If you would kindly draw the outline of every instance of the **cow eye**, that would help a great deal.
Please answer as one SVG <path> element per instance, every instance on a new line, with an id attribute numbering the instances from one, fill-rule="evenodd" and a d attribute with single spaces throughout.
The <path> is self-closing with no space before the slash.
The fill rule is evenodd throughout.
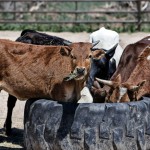
<path id="1" fill-rule="evenodd" d="M 88 59 L 92 57 L 92 55 L 90 55 L 85 58 Z"/>
<path id="2" fill-rule="evenodd" d="M 72 55 L 71 56 L 72 59 L 76 59 L 76 57 Z"/>
<path id="3" fill-rule="evenodd" d="M 93 57 L 91 56 L 93 55 L 89 55 L 89 58 Z"/>

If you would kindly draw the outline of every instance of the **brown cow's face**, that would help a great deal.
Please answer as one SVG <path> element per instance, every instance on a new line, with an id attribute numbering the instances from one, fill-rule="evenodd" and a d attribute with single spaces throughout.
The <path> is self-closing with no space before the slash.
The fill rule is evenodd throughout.
<path id="1" fill-rule="evenodd" d="M 113 89 L 109 96 L 110 101 L 115 102 L 129 102 L 130 100 L 135 101 L 137 100 L 137 96 L 140 88 L 144 85 L 145 81 L 144 79 L 141 83 L 140 81 L 139 84 L 134 86 L 130 84 L 126 83 L 118 84 L 118 86 Z"/>
<path id="2" fill-rule="evenodd" d="M 108 91 L 106 96 L 106 100 L 113 102 L 129 102 L 131 100 L 137 100 L 137 95 L 140 88 L 144 85 L 145 81 L 146 80 L 144 80 L 140 82 L 136 85 L 134 86 L 128 83 L 121 83 L 121 79 L 119 77 L 121 76 L 118 76 L 116 81 L 109 81 L 98 79 L 96 80 L 110 87 L 109 91 Z M 119 82 L 118 80 L 119 78 Z"/>
<path id="3" fill-rule="evenodd" d="M 122 86 L 121 81 L 121 77 L 119 74 L 116 79 L 114 80 L 116 81 L 112 81 L 104 80 L 96 78 L 97 81 L 107 86 L 108 86 L 107 89 L 105 97 L 105 101 L 107 102 L 111 101 L 112 102 L 126 102 L 124 101 L 128 100 L 127 89 L 126 87 Z M 101 94 L 101 93 L 102 92 L 98 93 Z"/>
<path id="4" fill-rule="evenodd" d="M 127 94 L 128 89 L 127 88 L 122 86 L 123 85 L 119 85 L 114 88 L 111 88 L 108 95 L 107 99 L 112 102 L 128 102 L 129 101 L 128 92 Z"/>
<path id="5" fill-rule="evenodd" d="M 73 71 L 72 69 L 72 74 L 76 75 L 75 78 L 75 80 L 81 80 L 85 78 L 88 74 L 90 69 L 91 63 L 91 56 L 92 56 L 91 52 L 92 44 L 90 43 L 86 43 L 80 42 L 78 43 L 72 43 L 69 47 L 65 49 L 62 47 L 60 52 L 61 52 L 62 55 L 65 55 L 70 57 L 71 59 L 72 67 Z"/>

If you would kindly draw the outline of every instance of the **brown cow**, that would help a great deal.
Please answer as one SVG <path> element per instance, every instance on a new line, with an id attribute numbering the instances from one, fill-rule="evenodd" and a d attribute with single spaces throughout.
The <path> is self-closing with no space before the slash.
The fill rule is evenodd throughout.
<path id="1" fill-rule="evenodd" d="M 57 45 L 62 46 L 69 46 L 64 44 L 67 43 L 71 43 L 71 42 L 61 38 L 54 36 L 43 33 L 38 32 L 30 29 L 26 29 L 22 31 L 20 37 L 17 38 L 16 41 L 19 42 L 31 44 L 40 45 L 52 45 L 59 46 Z M 15 106 L 17 99 L 17 98 L 9 94 L 7 104 L 7 115 L 6 120 L 4 126 L 7 135 L 10 135 L 11 131 L 11 118 L 14 106 Z"/>
<path id="2" fill-rule="evenodd" d="M 92 44 L 90 43 L 85 43 L 81 42 L 77 43 L 73 43 L 69 46 L 40 46 L 9 41 L 10 40 L 0 40 L 0 57 L 1 55 L 0 64 L 0 90 L 4 90 L 11 94 L 19 99 L 40 98 L 49 98 L 60 101 L 77 101 L 80 97 L 80 92 L 84 86 L 84 82 L 87 78 L 89 73 L 91 52 Z M 65 81 L 67 76 L 68 81 Z"/>
<path id="3" fill-rule="evenodd" d="M 110 86 L 109 94 L 107 95 L 107 99 L 113 102 L 127 102 L 131 100 L 138 100 L 143 96 L 150 96 L 150 44 L 149 46 L 145 48 L 138 58 L 136 67 L 135 68 L 126 82 L 122 83 L 121 82 L 121 78 L 120 74 L 117 78 L 117 82 L 115 81 L 107 81 L 109 82 L 102 80 L 104 81 L 97 79 L 97 80 L 104 83 L 109 86 Z"/>
<path id="4" fill-rule="evenodd" d="M 128 45 L 125 49 L 121 57 L 118 67 L 116 71 L 112 77 L 111 80 L 114 81 L 118 82 L 118 81 L 122 83 L 126 81 L 127 81 L 137 64 L 138 57 L 143 50 L 150 44 L 150 36 L 147 37 L 133 44 Z M 102 89 L 97 83 L 95 83 L 95 87 L 93 87 L 93 92 L 97 97 L 101 97 L 99 99 L 107 101 L 107 98 L 105 97 L 107 94 L 110 95 L 112 94 L 112 88 L 110 91 L 110 87 L 106 86 L 105 85 Z M 121 77 L 116 77 L 120 74 Z M 116 100 L 111 101 L 114 102 L 116 102 Z M 105 82 L 101 80 L 100 82 Z M 117 86 L 116 84 L 115 86 Z"/>
<path id="5" fill-rule="evenodd" d="M 135 67 L 137 62 L 138 57 L 143 50 L 144 49 L 150 44 L 150 36 L 146 37 L 135 43 L 131 44 L 128 45 L 123 52 L 122 56 L 121 56 L 119 64 L 116 71 L 112 77 L 111 80 L 114 80 L 118 75 L 119 73 L 121 76 L 121 81 L 124 82 L 127 80 Z"/>

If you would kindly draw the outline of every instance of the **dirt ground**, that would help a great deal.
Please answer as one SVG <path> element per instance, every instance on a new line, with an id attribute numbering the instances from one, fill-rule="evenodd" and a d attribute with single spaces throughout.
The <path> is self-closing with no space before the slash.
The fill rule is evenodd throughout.
<path id="1" fill-rule="evenodd" d="M 0 94 L 0 136 L 0 150 L 10 149 L 11 150 L 23 149 L 23 116 L 25 101 L 17 101 L 17 103 L 13 113 L 13 118 L 12 122 L 13 132 L 12 136 L 9 137 L 5 136 L 3 126 L 6 117 L 7 105 L 7 99 L 8 95 L 6 92 L 2 91 Z M 83 41 L 84 42 L 88 42 L 90 33 L 83 32 L 81 33 L 73 33 L 63 32 L 59 33 L 45 32 L 46 33 L 52 35 L 61 37 L 69 40 L 73 42 Z M 134 34 L 122 33 L 120 35 L 120 44 L 124 49 L 127 44 L 133 43 L 149 35 L 150 35 L 150 33 L 145 33 L 139 32 L 141 33 L 132 33 Z M 20 35 L 21 31 L 13 32 L 15 31 L 0 31 L 0 39 L 6 39 L 15 40 Z"/>

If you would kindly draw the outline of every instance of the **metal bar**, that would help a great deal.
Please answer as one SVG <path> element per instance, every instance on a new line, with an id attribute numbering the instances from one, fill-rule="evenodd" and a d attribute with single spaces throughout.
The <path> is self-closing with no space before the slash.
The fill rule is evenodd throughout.
<path id="1" fill-rule="evenodd" d="M 43 0 L 45 2 L 128 2 L 129 0 L 112 0 L 114 1 L 110 0 L 91 0 L 93 1 L 89 0 Z M 17 0 L 11 0 L 11 2 L 41 2 L 42 0 L 19 0 L 21 1 Z M 10 0 L 0 0 L 0 2 L 10 2 Z M 137 2 L 137 0 L 130 0 L 131 3 L 132 2 Z M 140 0 L 143 1 L 150 1 L 148 0 Z"/>
<path id="2" fill-rule="evenodd" d="M 75 11 L 0 11 L 0 13 L 138 13 L 138 11 L 82 11 L 79 10 Z M 150 10 L 146 11 L 141 11 L 141 13 L 150 13 Z"/>
<path id="3" fill-rule="evenodd" d="M 27 21 L 29 22 L 25 21 L 19 21 L 5 20 L 4 21 L 0 20 L 0 23 L 15 23 L 28 24 L 37 23 L 38 25 L 38 23 L 42 24 L 46 24 L 50 23 L 54 24 L 69 23 L 67 24 L 74 23 L 135 23 L 139 22 L 136 20 L 132 20 L 118 21 L 108 21 L 94 20 L 87 21 L 85 20 L 86 21 L 81 20 L 73 21 L 75 20 L 71 21 Z M 144 21 L 141 23 L 150 23 L 150 21 Z"/>
<path id="4" fill-rule="evenodd" d="M 129 20 L 125 21 L 98 21 L 100 20 L 96 21 L 85 21 L 81 20 L 73 21 L 27 21 L 29 22 L 23 21 L 10 21 L 12 20 L 8 21 L 4 20 L 6 21 L 0 21 L 1 25 L 3 22 L 3 24 L 6 23 L 12 23 L 27 24 L 60 24 L 64 23 L 64 24 L 79 23 L 85 23 L 89 24 L 94 23 L 107 23 L 105 24 L 110 23 L 114 24 L 113 23 L 115 24 L 116 23 L 138 23 L 136 20 L 132 21 Z M 142 21 L 141 23 L 145 24 L 150 23 L 150 21 Z"/>
<path id="5" fill-rule="evenodd" d="M 76 11 L 0 11 L 0 13 L 75 13 L 73 14 L 78 13 L 138 13 L 138 11 L 82 11 L 78 10 Z M 150 13 L 150 11 L 142 11 L 144 12 L 140 12 L 143 13 Z"/>

